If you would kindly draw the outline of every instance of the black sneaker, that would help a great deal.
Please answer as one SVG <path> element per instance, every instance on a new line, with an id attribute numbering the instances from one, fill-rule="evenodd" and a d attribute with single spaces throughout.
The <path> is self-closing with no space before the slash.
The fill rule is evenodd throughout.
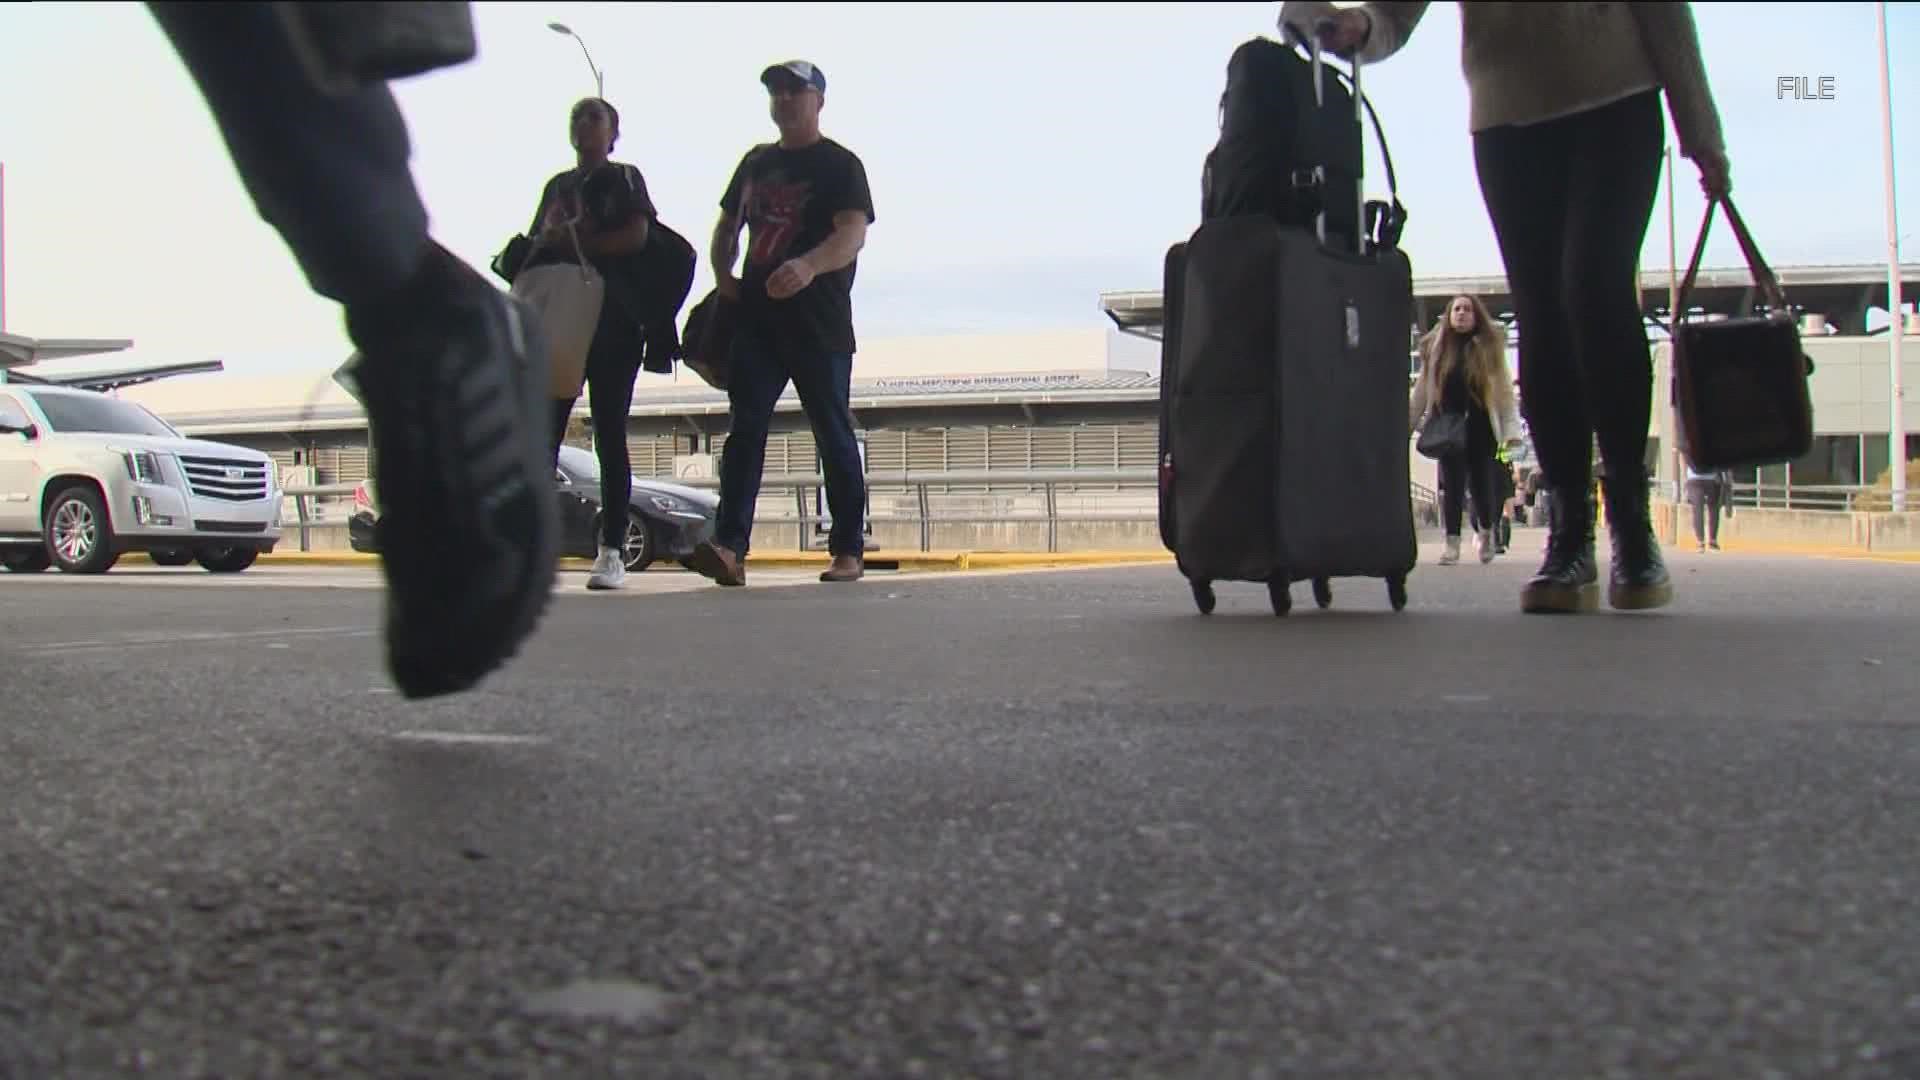
<path id="1" fill-rule="evenodd" d="M 515 654 L 546 608 L 557 571 L 559 526 L 553 487 L 544 339 L 532 309 L 498 290 L 454 256 L 435 244 L 409 293 L 378 312 L 349 311 L 348 329 L 362 356 L 351 373 L 367 412 L 382 511 L 377 528 L 388 591 L 386 617 L 387 660 L 398 688 L 407 698 L 420 699 L 467 690 Z"/>

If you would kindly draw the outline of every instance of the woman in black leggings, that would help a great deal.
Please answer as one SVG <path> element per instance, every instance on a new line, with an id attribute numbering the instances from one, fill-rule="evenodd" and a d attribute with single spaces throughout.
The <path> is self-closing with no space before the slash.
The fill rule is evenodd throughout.
<path id="1" fill-rule="evenodd" d="M 1462 50 L 1478 174 L 1506 268 L 1517 316 L 1522 404 L 1539 462 L 1546 473 L 1552 521 L 1545 562 L 1521 594 L 1523 612 L 1590 611 L 1598 602 L 1593 516 L 1585 497 L 1592 471 L 1588 449 L 1594 437 L 1614 479 L 1604 490 L 1612 543 L 1610 603 L 1620 609 L 1658 608 L 1670 602 L 1673 590 L 1651 524 L 1645 465 L 1653 375 L 1635 275 L 1663 158 L 1662 90 L 1684 155 L 1696 163 L 1709 198 L 1728 192 L 1730 170 L 1688 3 L 1462 3 Z M 1369 63 L 1385 59 L 1404 44 L 1429 4 L 1372 2 L 1350 8 L 1293 0 L 1283 6 L 1281 21 L 1316 32 L 1324 48 Z"/>
<path id="2" fill-rule="evenodd" d="M 631 484 L 627 428 L 635 380 L 641 365 L 644 330 L 637 319 L 631 277 L 622 261 L 646 246 L 656 214 L 639 168 L 609 160 L 619 133 L 619 115 L 612 105 L 596 97 L 577 102 L 570 115 L 570 134 L 578 165 L 551 178 L 543 191 L 531 231 L 535 245 L 524 266 L 577 262 L 583 255 L 605 282 L 598 320 L 586 358 L 585 379 L 600 471 L 602 530 L 597 559 L 586 586 L 595 590 L 618 588 L 624 581 Z M 556 457 L 578 399 L 578 392 L 553 399 L 552 440 Z"/>
<path id="3" fill-rule="evenodd" d="M 1467 496 L 1471 498 L 1479 561 L 1489 564 L 1496 554 L 1495 518 L 1504 513 L 1497 472 L 1505 467 L 1497 458 L 1499 449 L 1523 440 L 1506 353 L 1506 332 L 1477 298 L 1464 295 L 1453 297 L 1446 314 L 1420 342 L 1421 369 L 1408 407 L 1415 432 L 1424 430 L 1438 415 L 1466 416 L 1465 445 L 1439 459 L 1442 518 L 1446 539 L 1440 565 L 1452 565 L 1459 561 L 1462 519 Z"/>

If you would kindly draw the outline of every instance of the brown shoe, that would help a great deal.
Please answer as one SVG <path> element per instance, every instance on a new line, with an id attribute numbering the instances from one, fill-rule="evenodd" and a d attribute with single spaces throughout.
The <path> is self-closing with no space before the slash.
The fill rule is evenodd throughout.
<path id="1" fill-rule="evenodd" d="M 724 586 L 743 586 L 746 581 L 745 569 L 736 554 L 709 541 L 697 546 L 684 565 Z"/>
<path id="2" fill-rule="evenodd" d="M 858 581 L 863 577 L 864 569 L 863 559 L 854 556 L 837 556 L 833 560 L 831 567 L 820 575 L 820 581 L 833 583 Z"/>

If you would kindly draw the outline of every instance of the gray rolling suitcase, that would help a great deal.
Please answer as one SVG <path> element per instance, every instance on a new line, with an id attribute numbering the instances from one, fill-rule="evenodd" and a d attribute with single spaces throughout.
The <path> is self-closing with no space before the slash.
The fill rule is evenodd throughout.
<path id="1" fill-rule="evenodd" d="M 1333 577 L 1383 578 L 1394 611 L 1407 602 L 1406 578 L 1417 563 L 1406 417 L 1413 299 L 1411 261 L 1396 245 L 1404 216 L 1396 191 L 1392 205 L 1370 204 L 1357 208 L 1366 226 L 1355 240 L 1328 240 L 1323 210 L 1314 228 L 1287 225 L 1264 213 L 1207 220 L 1166 258 L 1161 421 L 1160 529 L 1203 614 L 1214 611 L 1216 581 L 1265 582 L 1276 615 L 1290 611 L 1292 583 L 1311 580 L 1319 607 L 1330 606 Z M 1356 125 L 1363 103 L 1356 63 L 1352 77 Z M 1315 78 L 1319 86 L 1319 52 L 1309 43 Z M 1374 117 L 1384 157 L 1387 147 Z"/>

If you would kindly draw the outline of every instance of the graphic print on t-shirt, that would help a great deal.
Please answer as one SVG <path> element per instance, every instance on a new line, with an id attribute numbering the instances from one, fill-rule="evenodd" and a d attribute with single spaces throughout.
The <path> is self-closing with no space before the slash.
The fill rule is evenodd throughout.
<path id="1" fill-rule="evenodd" d="M 750 224 L 750 245 L 748 261 L 752 266 L 770 268 L 784 260 L 796 236 L 804 226 L 804 212 L 812 194 L 811 185 L 804 181 L 788 181 L 776 173 L 773 177 L 751 183 L 745 202 L 749 208 L 747 216 Z"/>

